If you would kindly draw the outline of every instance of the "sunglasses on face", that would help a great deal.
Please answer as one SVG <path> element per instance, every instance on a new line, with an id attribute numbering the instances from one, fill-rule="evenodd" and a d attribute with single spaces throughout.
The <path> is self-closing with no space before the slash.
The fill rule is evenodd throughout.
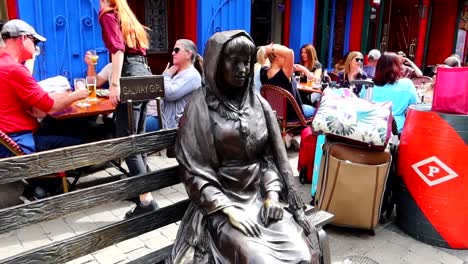
<path id="1" fill-rule="evenodd" d="M 182 50 L 178 47 L 177 47 L 173 49 L 173 51 L 175 54 L 180 53 L 178 52 Z"/>
<path id="2" fill-rule="evenodd" d="M 38 40 L 34 37 L 33 36 L 27 35 L 26 37 L 30 39 L 34 44 L 35 45 L 36 45 L 41 41 Z"/>
<path id="3" fill-rule="evenodd" d="M 363 62 L 364 61 L 363 58 L 355 58 L 355 61 L 358 62 Z"/>

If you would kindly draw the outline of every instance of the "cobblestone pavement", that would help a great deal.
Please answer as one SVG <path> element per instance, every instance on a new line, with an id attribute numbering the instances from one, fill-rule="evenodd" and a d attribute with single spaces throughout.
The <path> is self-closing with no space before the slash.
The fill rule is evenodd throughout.
<path id="1" fill-rule="evenodd" d="M 417 241 L 406 235 L 391 222 L 377 228 L 374 235 L 359 231 L 329 226 L 325 228 L 329 236 L 331 248 L 332 260 L 334 264 L 342 263 L 344 257 L 356 255 L 368 257 L 382 264 L 404 264 L 408 263 L 415 264 L 457 264 L 468 263 L 468 250 L 452 250 L 433 247 Z M 61 218 L 33 225 L 8 233 L 0 234 L 0 261 L 6 258 L 27 250 L 65 239 L 121 220 L 126 212 L 134 206 L 129 202 L 122 201 L 108 204 L 71 214 Z M 102 264 L 127 263 L 171 243 L 175 238 L 178 228 L 178 224 L 172 224 L 162 228 L 122 242 L 69 262 L 69 264 Z M 163 207 L 187 198 L 185 190 L 181 183 L 152 193 L 159 205 Z M 175 160 L 163 156 L 153 155 L 149 157 L 149 166 L 153 171 L 178 164 Z M 116 169 L 108 168 L 81 179 L 81 183 L 120 174 Z M 302 193 L 305 201 L 310 202 L 310 185 L 301 185 L 297 179 L 298 188 Z M 291 165 L 297 176 L 295 168 L 297 164 L 297 152 L 289 151 Z"/>

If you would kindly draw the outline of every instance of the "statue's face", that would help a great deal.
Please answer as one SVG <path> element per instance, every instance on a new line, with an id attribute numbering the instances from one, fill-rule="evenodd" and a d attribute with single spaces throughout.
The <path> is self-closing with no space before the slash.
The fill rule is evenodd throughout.
<path id="1" fill-rule="evenodd" d="M 249 52 L 244 52 L 240 50 L 238 51 L 234 51 L 229 54 L 223 53 L 224 59 L 222 66 L 223 78 L 224 82 L 228 85 L 234 88 L 241 88 L 245 87 L 245 81 L 249 78 L 250 72 L 250 60 L 251 58 Z"/>

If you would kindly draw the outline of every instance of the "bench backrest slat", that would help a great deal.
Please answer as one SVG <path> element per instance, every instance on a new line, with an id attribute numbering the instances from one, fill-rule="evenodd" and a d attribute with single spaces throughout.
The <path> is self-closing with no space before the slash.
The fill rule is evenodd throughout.
<path id="1" fill-rule="evenodd" d="M 140 153 L 158 151 L 174 145 L 175 139 L 177 135 L 177 130 L 166 130 L 127 137 L 119 138 L 91 143 L 53 150 L 3 159 L 0 159 L 0 184 L 18 181 L 23 179 L 46 175 L 54 173 L 79 168 L 81 167 L 126 157 Z"/>
<path id="2" fill-rule="evenodd" d="M 66 214 L 97 206 L 105 203 L 117 201 L 139 196 L 139 194 L 160 189 L 165 187 L 174 185 L 180 182 L 180 178 L 176 176 L 177 167 L 173 167 L 142 175 L 128 178 L 100 185 L 63 194 L 27 204 L 0 210 L 0 233 L 14 230 L 35 223 L 56 218 Z"/>
<path id="3" fill-rule="evenodd" d="M 166 263 L 165 261 L 170 255 L 172 251 L 173 245 L 169 245 L 161 249 L 152 252 L 139 258 L 132 261 L 128 262 L 128 264 L 146 264 L 150 263 L 157 264 L 161 263 L 162 264 Z"/>
<path id="4" fill-rule="evenodd" d="M 24 263 L 63 263 L 94 252 L 101 249 L 115 244 L 180 220 L 184 214 L 189 204 L 189 200 L 185 200 L 160 209 L 156 211 L 100 228 L 96 230 L 78 235 L 71 238 L 60 241 L 28 251 L 23 253 L 1 261 L 0 263 L 7 263 L 11 264 Z"/>

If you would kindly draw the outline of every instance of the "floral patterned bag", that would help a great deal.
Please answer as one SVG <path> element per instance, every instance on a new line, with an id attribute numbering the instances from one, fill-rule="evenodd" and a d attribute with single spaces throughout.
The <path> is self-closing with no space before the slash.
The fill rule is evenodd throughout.
<path id="1" fill-rule="evenodd" d="M 374 149 L 384 150 L 391 136 L 392 126 L 392 102 L 380 103 L 372 103 L 356 97 L 353 93 L 349 93 L 345 91 L 339 92 L 327 88 L 323 92 L 319 108 L 312 123 L 312 127 L 315 133 L 323 133 L 329 136 L 334 136 L 337 140 L 344 141 L 359 145 L 367 146 Z"/>

